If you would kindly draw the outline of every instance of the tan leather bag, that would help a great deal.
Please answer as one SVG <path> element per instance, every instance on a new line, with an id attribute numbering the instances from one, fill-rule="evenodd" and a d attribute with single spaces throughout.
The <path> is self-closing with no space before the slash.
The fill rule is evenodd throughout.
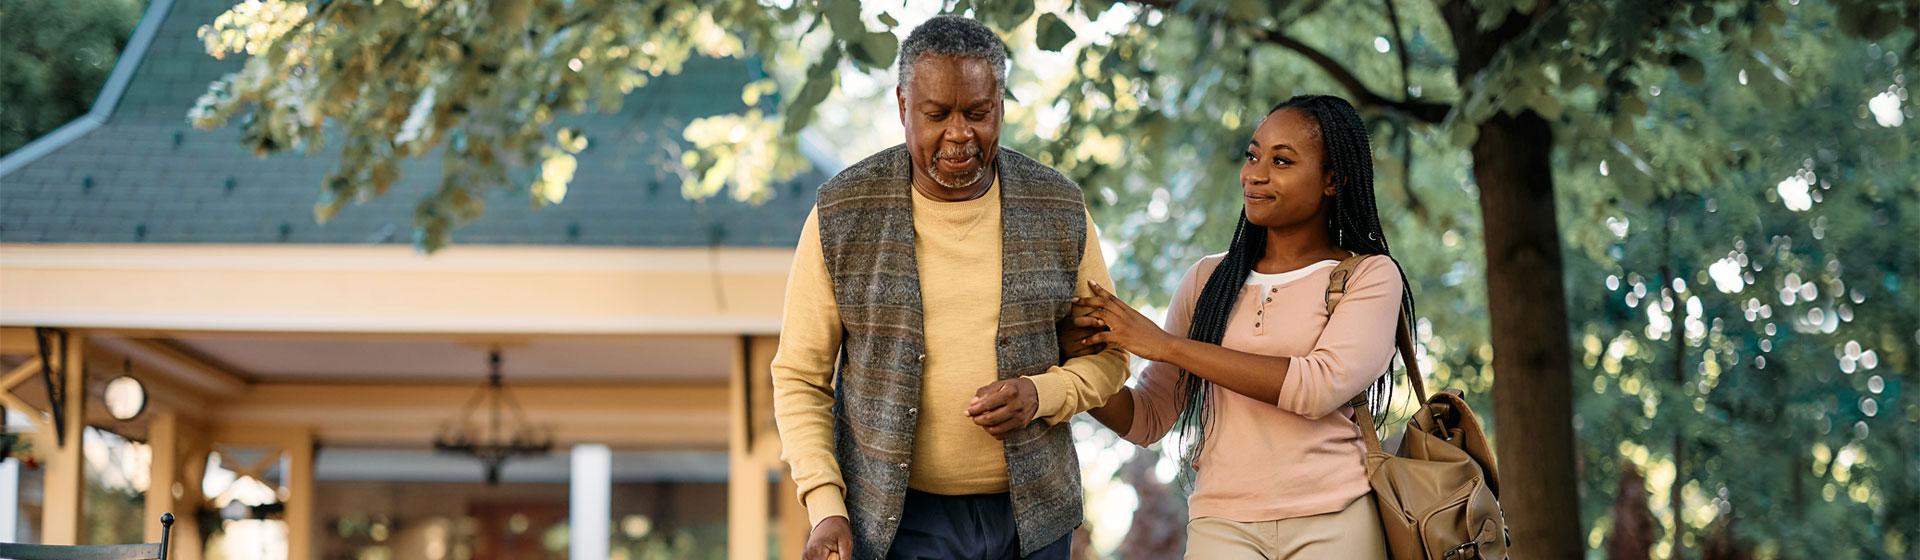
<path id="1" fill-rule="evenodd" d="M 1507 528 L 1497 499 L 1499 483 L 1494 455 L 1478 421 L 1456 388 L 1427 397 L 1411 339 L 1411 317 L 1403 311 L 1399 321 L 1396 344 L 1408 370 L 1408 379 L 1423 408 L 1409 421 L 1398 453 L 1383 452 L 1364 393 L 1351 401 L 1367 449 L 1366 468 L 1387 540 L 1391 560 L 1434 560 L 1507 559 Z M 1345 259 L 1331 275 L 1326 300 L 1329 316 L 1345 294 L 1347 280 L 1366 254 Z"/>

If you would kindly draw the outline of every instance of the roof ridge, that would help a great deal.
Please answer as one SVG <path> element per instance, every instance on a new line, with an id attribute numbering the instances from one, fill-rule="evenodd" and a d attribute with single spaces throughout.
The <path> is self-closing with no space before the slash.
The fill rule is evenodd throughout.
<path id="1" fill-rule="evenodd" d="M 171 11 L 175 0 L 152 0 L 89 111 L 76 119 L 0 158 L 0 178 L 10 174 L 104 125 L 112 115 L 129 87 L 136 72 L 147 56 L 148 50 Z"/>

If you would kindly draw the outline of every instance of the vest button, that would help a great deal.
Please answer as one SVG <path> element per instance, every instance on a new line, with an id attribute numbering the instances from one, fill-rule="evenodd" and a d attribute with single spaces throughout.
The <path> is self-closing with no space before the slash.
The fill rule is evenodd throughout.
<path id="1" fill-rule="evenodd" d="M 909 468 L 909 464 L 907 463 L 898 463 L 898 468 L 905 470 Z"/>
<path id="2" fill-rule="evenodd" d="M 897 516 L 889 516 L 887 519 L 888 522 L 898 522 L 899 520 Z"/>
<path id="3" fill-rule="evenodd" d="M 916 360 L 918 362 L 924 362 L 926 358 L 926 356 L 923 352 L 922 354 L 917 355 Z"/>
<path id="4" fill-rule="evenodd" d="M 913 408 L 908 408 L 907 413 L 911 416 L 917 415 L 917 407 Z"/>
<path id="5" fill-rule="evenodd" d="M 1006 347 L 1010 344 L 1010 340 L 1007 338 L 1001 338 L 997 344 L 1001 347 Z"/>

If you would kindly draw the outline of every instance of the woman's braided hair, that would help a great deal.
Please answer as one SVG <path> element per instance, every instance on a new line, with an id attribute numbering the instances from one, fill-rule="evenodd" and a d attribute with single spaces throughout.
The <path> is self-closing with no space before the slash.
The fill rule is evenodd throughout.
<path id="1" fill-rule="evenodd" d="M 1354 108 L 1342 98 L 1325 95 L 1301 95 L 1276 105 L 1266 116 L 1287 108 L 1305 113 L 1323 143 L 1323 166 L 1335 188 L 1333 208 L 1327 224 L 1334 241 L 1341 249 L 1358 254 L 1389 255 L 1389 248 L 1378 217 L 1373 188 L 1373 158 L 1367 130 Z M 1229 251 L 1209 277 L 1195 305 L 1188 335 L 1190 339 L 1217 345 L 1221 343 L 1238 294 L 1266 250 L 1266 228 L 1249 222 L 1243 209 Z M 1185 405 L 1177 424 L 1186 445 L 1182 466 L 1191 467 L 1205 444 L 1207 428 L 1212 421 L 1211 382 L 1183 370 L 1180 379 Z M 1392 386 L 1391 377 L 1384 375 L 1367 390 L 1370 409 L 1377 415 L 1383 412 Z M 1403 310 L 1413 317 L 1411 289 L 1405 289 L 1403 274 Z"/>

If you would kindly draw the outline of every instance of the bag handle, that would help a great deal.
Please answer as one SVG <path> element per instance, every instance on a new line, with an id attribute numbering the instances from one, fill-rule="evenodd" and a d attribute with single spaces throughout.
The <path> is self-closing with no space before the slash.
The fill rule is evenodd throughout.
<path id="1" fill-rule="evenodd" d="M 1440 426 L 1438 419 L 1427 405 L 1428 396 L 1424 385 L 1422 373 L 1416 359 L 1412 337 L 1412 317 L 1406 309 L 1402 309 L 1397 322 L 1396 335 L 1396 347 L 1407 369 L 1409 382 L 1415 392 L 1420 408 L 1427 413 L 1435 426 Z M 1330 275 L 1329 284 L 1326 294 L 1326 302 L 1329 318 L 1344 296 L 1350 278 L 1361 262 L 1374 255 L 1355 254 L 1341 262 Z M 1366 393 L 1362 392 L 1347 403 L 1355 410 L 1355 420 L 1361 426 L 1366 447 L 1369 452 L 1381 452 L 1381 444 L 1376 433 L 1377 426 L 1367 405 Z"/>

